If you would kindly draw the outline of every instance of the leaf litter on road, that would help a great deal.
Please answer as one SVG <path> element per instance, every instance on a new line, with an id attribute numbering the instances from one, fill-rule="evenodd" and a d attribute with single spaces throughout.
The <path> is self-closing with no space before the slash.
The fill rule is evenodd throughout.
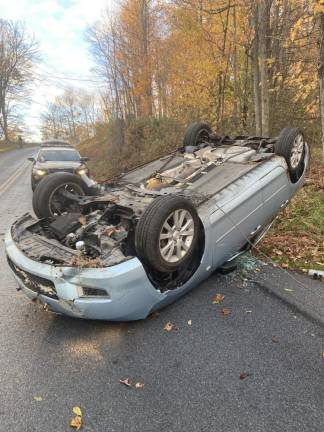
<path id="1" fill-rule="evenodd" d="M 213 297 L 212 302 L 214 304 L 218 304 L 222 302 L 224 300 L 225 296 L 223 294 L 219 293 L 217 294 Z"/>
<path id="2" fill-rule="evenodd" d="M 129 379 L 131 378 L 127 378 L 125 379 L 120 379 L 119 382 L 124 385 L 130 388 L 143 389 L 144 387 L 144 380 L 142 379 L 134 383 L 134 380 Z"/>
<path id="3" fill-rule="evenodd" d="M 78 406 L 74 406 L 72 410 L 75 415 L 76 416 L 71 419 L 69 424 L 71 428 L 73 428 L 77 430 L 80 430 L 82 426 L 82 411 L 80 407 Z"/>
<path id="4" fill-rule="evenodd" d="M 131 382 L 130 378 L 125 378 L 127 379 L 120 379 L 119 382 L 124 385 L 128 387 L 132 387 L 132 380 Z"/>
<path id="5" fill-rule="evenodd" d="M 136 382 L 135 387 L 137 389 L 143 389 L 144 387 L 144 381 L 142 380 L 138 381 L 140 382 Z"/>
<path id="6" fill-rule="evenodd" d="M 42 401 L 44 399 L 40 396 L 34 396 L 33 399 L 38 402 Z"/>
<path id="7" fill-rule="evenodd" d="M 168 332 L 172 331 L 173 327 L 174 329 L 174 324 L 169 321 L 169 322 L 166 323 L 164 327 L 164 330 Z"/>
<path id="8" fill-rule="evenodd" d="M 222 315 L 226 316 L 230 315 L 232 311 L 231 310 L 230 308 L 223 308 L 221 311 Z"/>
<path id="9" fill-rule="evenodd" d="M 246 378 L 251 376 L 251 374 L 246 372 L 242 373 L 241 372 L 239 379 L 240 377 L 240 381 L 241 380 L 247 379 Z"/>

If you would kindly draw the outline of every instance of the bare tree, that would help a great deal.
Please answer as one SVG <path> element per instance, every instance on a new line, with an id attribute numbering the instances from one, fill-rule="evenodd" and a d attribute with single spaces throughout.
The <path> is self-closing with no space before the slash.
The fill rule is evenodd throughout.
<path id="1" fill-rule="evenodd" d="M 36 41 L 26 33 L 24 25 L 18 22 L 7 21 L 0 18 L 0 128 L 6 142 L 9 143 L 10 139 L 11 121 L 14 123 L 16 109 L 19 104 L 23 102 L 27 95 L 28 91 L 28 86 L 33 79 L 33 67 L 37 58 L 38 50 L 38 45 Z"/>
<path id="2" fill-rule="evenodd" d="M 101 109 L 98 99 L 93 94 L 88 92 L 83 89 L 70 87 L 61 95 L 57 97 L 54 102 L 49 104 L 47 109 L 42 115 L 42 134 L 44 139 L 54 138 L 65 139 L 69 140 L 72 144 L 77 144 L 84 139 L 88 139 L 94 136 L 96 125 L 102 118 Z"/>

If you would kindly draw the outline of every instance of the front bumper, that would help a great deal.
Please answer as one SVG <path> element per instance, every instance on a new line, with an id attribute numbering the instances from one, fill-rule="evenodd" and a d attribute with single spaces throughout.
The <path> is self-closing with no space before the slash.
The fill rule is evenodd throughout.
<path id="1" fill-rule="evenodd" d="M 136 258 L 131 259 L 120 264 L 107 268 L 83 269 L 72 267 L 53 266 L 32 260 L 22 253 L 13 240 L 9 232 L 5 240 L 6 251 L 8 259 L 18 270 L 13 274 L 20 287 L 27 296 L 32 299 L 37 298 L 54 312 L 80 318 L 109 320 L 114 321 L 123 321 L 143 319 L 148 316 L 150 312 L 165 302 L 166 294 L 159 292 L 150 282 L 140 261 Z M 56 293 L 55 297 L 40 293 L 46 289 L 37 292 L 30 288 L 29 276 L 34 277 L 37 281 L 47 280 L 54 285 Z M 97 288 L 106 291 L 107 296 L 94 296 L 84 297 L 82 287 Z"/>

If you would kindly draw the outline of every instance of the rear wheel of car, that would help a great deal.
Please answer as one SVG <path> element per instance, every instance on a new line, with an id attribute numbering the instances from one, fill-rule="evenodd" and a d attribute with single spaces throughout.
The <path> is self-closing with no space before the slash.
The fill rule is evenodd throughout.
<path id="1" fill-rule="evenodd" d="M 305 148 L 305 140 L 303 132 L 300 128 L 284 128 L 281 132 L 275 145 L 275 152 L 276 154 L 284 157 L 287 163 L 291 180 L 294 182 L 298 181 L 303 172 L 304 168 Z"/>
<path id="2" fill-rule="evenodd" d="M 167 195 L 169 196 L 158 197 L 148 206 L 140 219 L 136 228 L 135 237 L 135 243 L 137 254 L 144 264 L 150 266 L 155 270 L 162 272 L 172 272 L 189 260 L 195 252 L 198 240 L 199 228 L 199 220 L 196 209 L 190 201 L 182 197 L 174 195 Z"/>
<path id="3" fill-rule="evenodd" d="M 50 217 L 68 212 L 75 212 L 80 210 L 77 203 L 62 194 L 68 192 L 75 195 L 85 196 L 89 192 L 87 186 L 80 177 L 72 174 L 58 172 L 49 175 L 42 180 L 37 186 L 33 195 L 33 208 L 34 212 L 38 218 L 43 218 Z"/>
<path id="4" fill-rule="evenodd" d="M 197 146 L 205 142 L 209 142 L 209 137 L 212 132 L 212 131 L 211 127 L 207 124 L 199 122 L 195 122 L 190 125 L 189 126 L 186 131 L 184 137 L 183 143 L 185 147 L 188 146 Z"/>

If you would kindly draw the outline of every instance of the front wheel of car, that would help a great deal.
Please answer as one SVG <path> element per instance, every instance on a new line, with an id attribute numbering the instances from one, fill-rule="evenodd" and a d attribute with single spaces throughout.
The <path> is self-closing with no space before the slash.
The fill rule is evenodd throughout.
<path id="1" fill-rule="evenodd" d="M 148 206 L 137 224 L 135 236 L 135 244 L 137 253 L 142 262 L 157 271 L 166 273 L 174 271 L 189 260 L 194 254 L 197 245 L 200 225 L 196 209 L 190 201 L 180 196 L 175 195 L 169 196 L 158 197 Z"/>
<path id="2" fill-rule="evenodd" d="M 297 182 L 301 176 L 304 170 L 305 149 L 306 147 L 305 139 L 303 131 L 299 128 L 284 128 L 281 132 L 275 145 L 275 152 L 276 154 L 284 157 L 287 163 L 290 176 L 292 182 Z"/>
<path id="3" fill-rule="evenodd" d="M 65 213 L 81 211 L 77 203 L 68 197 L 68 194 L 83 196 L 88 194 L 89 192 L 88 188 L 81 178 L 75 175 L 68 173 L 57 172 L 46 176 L 37 186 L 33 195 L 33 208 L 34 212 L 38 218 L 44 218 L 51 217 Z"/>

